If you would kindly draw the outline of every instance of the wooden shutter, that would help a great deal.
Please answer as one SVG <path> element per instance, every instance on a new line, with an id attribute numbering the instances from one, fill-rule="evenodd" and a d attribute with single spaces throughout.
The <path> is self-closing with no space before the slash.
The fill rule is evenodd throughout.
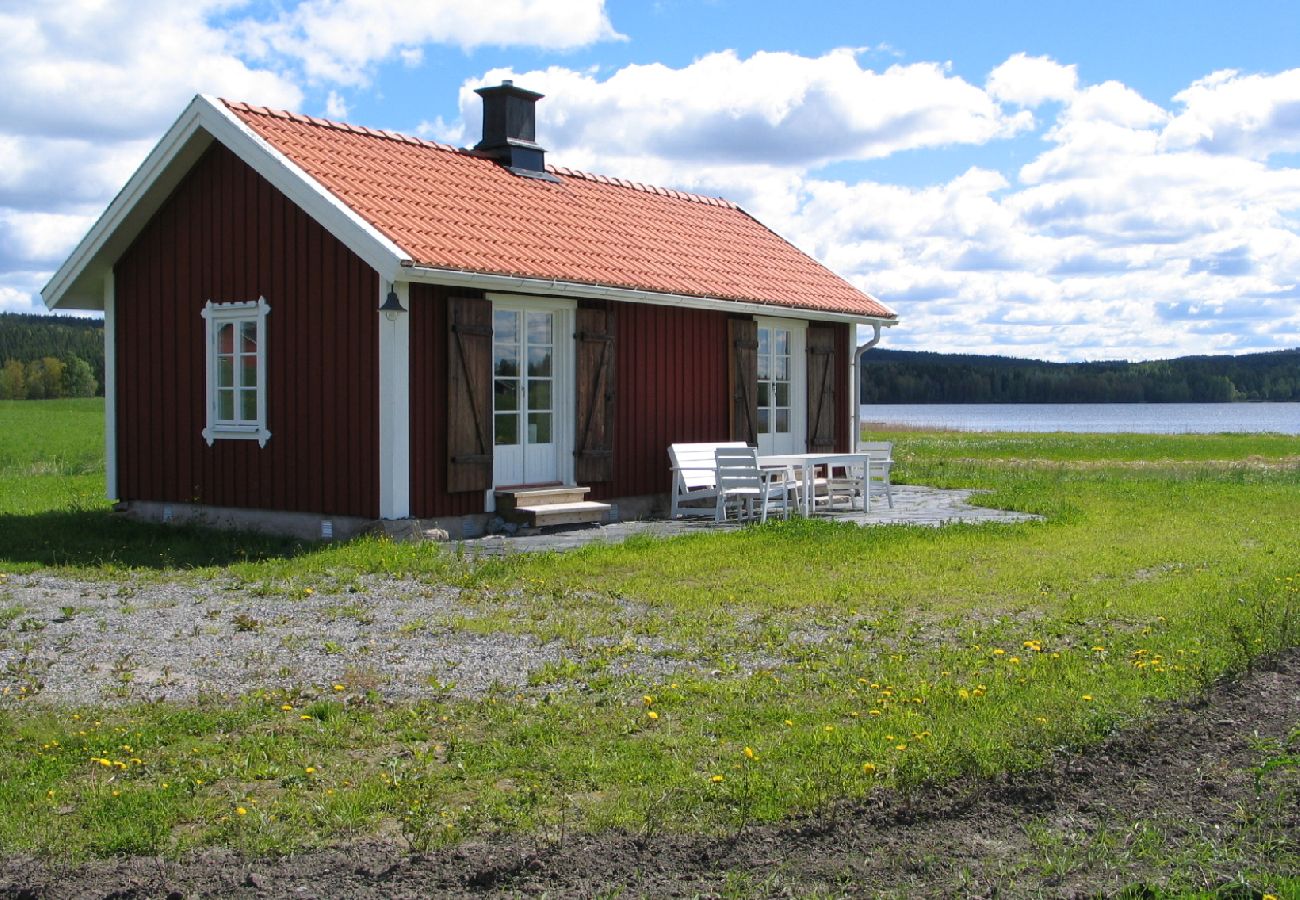
<path id="1" fill-rule="evenodd" d="M 729 319 L 730 383 L 732 394 L 731 423 L 731 439 L 753 445 L 757 444 L 757 371 L 758 325 L 753 319 Z"/>
<path id="2" fill-rule="evenodd" d="M 835 359 L 838 330 L 835 326 L 810 323 L 807 332 L 807 448 L 809 452 L 834 452 L 836 448 L 836 418 L 839 411 L 837 387 L 835 373 Z"/>
<path id="3" fill-rule="evenodd" d="M 608 308 L 578 308 L 576 315 L 576 369 L 575 478 L 578 483 L 612 481 L 614 476 L 614 428 L 616 311 L 611 304 Z"/>
<path id="4" fill-rule="evenodd" d="M 454 492 L 489 489 L 492 485 L 492 327 L 492 307 L 489 300 L 475 298 L 449 298 L 448 303 L 448 341 L 447 450 L 448 454 L 447 491 Z"/>

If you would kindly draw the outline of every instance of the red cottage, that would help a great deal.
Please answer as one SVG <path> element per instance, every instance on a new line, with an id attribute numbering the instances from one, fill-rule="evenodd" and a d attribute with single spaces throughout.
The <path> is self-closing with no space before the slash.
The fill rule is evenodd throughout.
<path id="1" fill-rule="evenodd" d="M 855 418 L 856 325 L 893 326 L 897 315 L 785 241 L 730 202 L 547 165 L 534 133 L 535 94 L 507 83 L 482 90 L 484 139 L 472 150 L 241 103 L 196 97 L 47 285 L 42 295 L 49 308 L 105 311 L 108 494 L 138 515 L 329 536 L 349 534 L 375 519 L 433 518 L 457 534 L 481 529 L 504 487 L 562 484 L 589 487 L 592 500 L 618 500 L 622 514 L 640 514 L 669 489 L 667 446 L 674 442 L 742 439 L 772 453 L 849 449 Z"/>

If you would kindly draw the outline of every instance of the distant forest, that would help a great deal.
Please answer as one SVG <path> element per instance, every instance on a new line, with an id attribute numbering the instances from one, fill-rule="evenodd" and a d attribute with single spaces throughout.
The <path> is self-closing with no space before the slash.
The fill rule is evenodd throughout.
<path id="1" fill-rule="evenodd" d="M 102 394 L 104 367 L 103 322 L 98 319 L 0 313 L 0 399 L 21 399 Z"/>
<path id="2" fill-rule="evenodd" d="M 1191 356 L 1161 361 L 1057 363 L 993 356 L 960 355 L 874 349 L 864 354 L 861 374 L 863 403 L 968 403 L 1177 402 L 1300 401 L 1300 349 L 1231 356 Z"/>

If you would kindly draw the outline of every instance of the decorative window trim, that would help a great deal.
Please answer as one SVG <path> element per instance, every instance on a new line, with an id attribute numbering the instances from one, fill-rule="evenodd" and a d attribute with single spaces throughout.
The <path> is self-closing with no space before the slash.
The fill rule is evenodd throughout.
<path id="1" fill-rule="evenodd" d="M 264 297 L 254 301 L 218 303 L 208 300 L 201 314 L 205 321 L 206 369 L 206 426 L 201 433 L 209 447 L 218 439 L 256 439 L 261 447 L 265 446 L 271 435 L 267 427 L 266 404 L 266 317 L 271 310 Z M 218 336 L 221 325 L 232 324 L 238 329 L 239 323 L 254 322 L 256 329 L 256 419 L 221 420 L 218 416 Z M 235 366 L 236 393 L 238 391 L 239 368 Z M 237 400 L 233 410 L 238 411 L 239 406 Z"/>

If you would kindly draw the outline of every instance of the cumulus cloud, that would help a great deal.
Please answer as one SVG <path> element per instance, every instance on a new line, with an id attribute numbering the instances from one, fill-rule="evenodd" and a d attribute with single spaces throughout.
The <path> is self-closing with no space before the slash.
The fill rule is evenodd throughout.
<path id="1" fill-rule="evenodd" d="M 1300 152 L 1300 68 L 1272 75 L 1244 75 L 1232 70 L 1219 71 L 1197 81 L 1173 97 L 1185 108 L 1169 123 L 1162 136 L 1163 145 L 1171 149 L 1198 149 L 1209 153 L 1240 155 L 1263 160 L 1274 154 Z"/>
<path id="2" fill-rule="evenodd" d="M 604 11 L 604 0 L 498 0 L 485 4 L 465 3 L 458 0 L 425 0 L 416 4 L 405 0 L 306 0 L 268 21 L 244 20 L 235 31 L 253 58 L 272 60 L 288 58 L 297 61 L 311 80 L 358 86 L 367 82 L 374 64 L 395 56 L 408 64 L 418 57 L 420 45 L 432 43 L 452 45 L 467 49 L 483 46 L 521 45 L 553 50 L 572 49 L 600 41 L 620 38 Z"/>
<path id="3" fill-rule="evenodd" d="M 909 149 L 981 143 L 1018 133 L 1032 122 L 1027 112 L 1008 115 L 982 90 L 933 63 L 896 64 L 878 72 L 862 65 L 856 50 L 842 49 L 817 57 L 762 51 L 744 59 L 731 51 L 712 53 L 678 69 L 659 64 L 626 66 L 603 78 L 600 73 L 556 67 L 520 73 L 496 69 L 461 90 L 461 108 L 464 122 L 478 122 L 480 104 L 472 89 L 508 78 L 548 95 L 539 117 L 539 141 L 568 161 L 577 156 L 635 165 L 640 159 L 697 166 L 766 166 L 801 170 L 835 160 L 878 158 Z M 466 131 L 442 126 L 442 139 L 468 143 Z"/>
<path id="4" fill-rule="evenodd" d="M 986 89 L 990 96 L 997 101 L 1032 108 L 1050 101 L 1066 101 L 1073 97 L 1077 88 L 1077 67 L 1073 65 L 1063 65 L 1046 56 L 1031 57 L 1023 53 L 1016 53 L 991 71 L 986 82 Z"/>

